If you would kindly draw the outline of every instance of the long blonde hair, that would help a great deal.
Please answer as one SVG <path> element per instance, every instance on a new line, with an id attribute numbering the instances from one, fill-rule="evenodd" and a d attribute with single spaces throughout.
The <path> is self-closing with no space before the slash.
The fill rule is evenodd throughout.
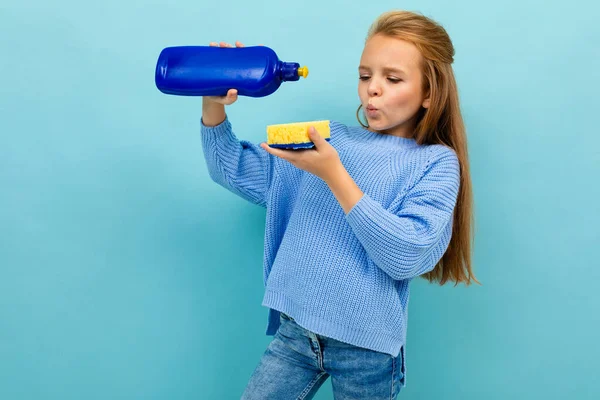
<path id="1" fill-rule="evenodd" d="M 420 51 L 423 57 L 422 71 L 423 75 L 423 93 L 429 94 L 430 102 L 429 108 L 423 108 L 418 112 L 415 139 L 420 144 L 441 144 L 452 148 L 457 155 L 460 166 L 460 186 L 454 213 L 452 235 L 448 248 L 433 270 L 421 276 L 431 282 L 437 282 L 442 285 L 449 281 L 469 285 L 472 280 L 479 283 L 472 272 L 471 253 L 473 238 L 473 199 L 469 165 L 465 127 L 460 110 L 458 92 L 452 66 L 455 51 L 449 35 L 440 24 L 422 15 L 413 12 L 401 11 L 388 11 L 380 15 L 369 29 L 366 41 L 378 34 L 407 41 L 415 45 Z M 360 125 L 365 126 L 358 117 Z"/>

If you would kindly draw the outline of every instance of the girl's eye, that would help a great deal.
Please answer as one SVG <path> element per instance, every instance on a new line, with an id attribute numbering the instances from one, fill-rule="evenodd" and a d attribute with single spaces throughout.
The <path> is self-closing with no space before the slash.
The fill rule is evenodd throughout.
<path id="1" fill-rule="evenodd" d="M 395 78 L 387 78 L 389 82 L 393 83 L 397 83 L 402 81 L 401 79 Z M 359 77 L 360 80 L 365 81 L 371 78 L 369 77 L 371 76 L 363 75 Z"/>

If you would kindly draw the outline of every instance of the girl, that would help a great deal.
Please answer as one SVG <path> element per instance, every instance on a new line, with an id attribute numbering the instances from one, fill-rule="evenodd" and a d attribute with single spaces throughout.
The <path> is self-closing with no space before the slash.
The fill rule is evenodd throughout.
<path id="1" fill-rule="evenodd" d="M 409 282 L 420 275 L 432 282 L 477 282 L 472 272 L 470 252 L 472 199 L 466 140 L 452 67 L 454 48 L 445 30 L 434 21 L 412 12 L 394 11 L 380 15 L 368 32 L 359 68 L 357 117 L 361 126 L 351 127 L 332 120 L 330 143 L 323 139 L 312 127 L 309 134 L 316 148 L 302 151 L 281 150 L 236 139 L 223 107 L 237 100 L 237 92 L 231 89 L 225 97 L 204 97 L 201 126 L 203 149 L 211 178 L 216 182 L 253 203 L 266 207 L 264 262 L 265 306 L 269 308 L 267 335 L 275 335 L 246 386 L 242 399 L 310 399 L 330 375 L 335 399 L 394 399 L 405 384 L 405 351 Z M 358 117 L 362 107 L 366 124 Z"/>

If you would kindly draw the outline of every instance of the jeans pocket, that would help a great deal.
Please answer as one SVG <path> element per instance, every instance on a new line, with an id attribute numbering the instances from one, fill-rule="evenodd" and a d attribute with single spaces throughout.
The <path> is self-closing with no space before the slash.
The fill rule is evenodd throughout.
<path id="1" fill-rule="evenodd" d="M 404 346 L 402 346 L 400 352 L 399 356 L 397 357 L 398 371 L 398 379 L 401 387 L 405 387 L 405 372 L 406 368 L 405 359 L 405 353 Z"/>
<path id="2" fill-rule="evenodd" d="M 292 318 L 286 314 L 282 312 L 280 312 L 281 317 L 285 320 L 292 321 L 293 321 L 293 318 Z"/>

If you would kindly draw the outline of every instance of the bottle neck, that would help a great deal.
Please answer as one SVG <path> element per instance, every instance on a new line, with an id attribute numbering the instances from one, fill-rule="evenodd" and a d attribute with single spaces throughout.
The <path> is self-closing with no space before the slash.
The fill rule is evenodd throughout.
<path id="1" fill-rule="evenodd" d="M 300 67 L 299 63 L 285 62 L 280 62 L 280 68 L 279 66 L 281 81 L 295 81 L 299 80 L 298 69 Z"/>

